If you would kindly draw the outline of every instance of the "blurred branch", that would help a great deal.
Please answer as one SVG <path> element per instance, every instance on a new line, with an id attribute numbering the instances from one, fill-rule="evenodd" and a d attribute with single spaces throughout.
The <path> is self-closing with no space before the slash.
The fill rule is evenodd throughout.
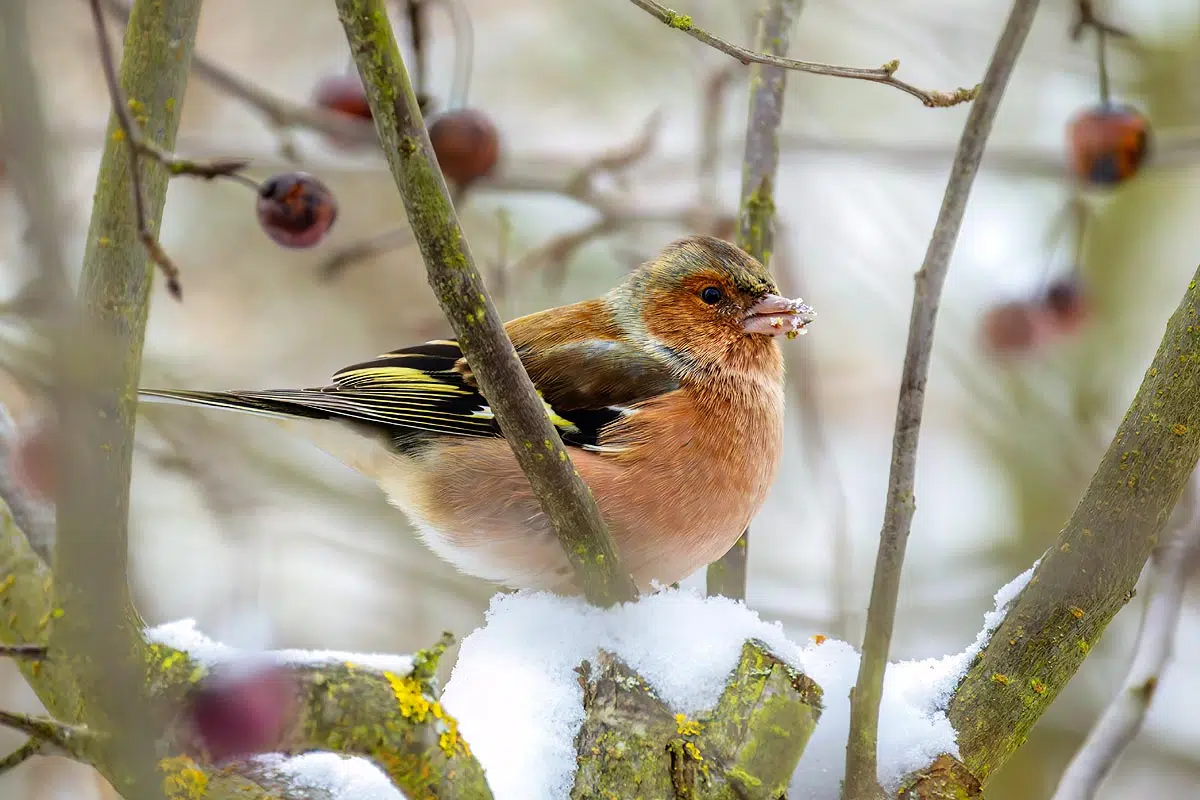
<path id="1" fill-rule="evenodd" d="M 1177 507 L 1186 517 L 1166 542 L 1153 554 L 1158 582 L 1146 605 L 1141 628 L 1131 664 L 1121 688 L 1095 725 L 1062 775 L 1053 800 L 1091 800 L 1120 756 L 1140 731 L 1162 674 L 1171 654 L 1187 583 L 1200 565 L 1200 473 L 1195 473 Z"/>
<path id="2" fill-rule="evenodd" d="M 739 204 L 739 221 L 735 244 L 769 268 L 773 251 L 775 203 L 774 187 L 777 177 L 779 157 L 778 133 L 782 120 L 787 71 L 775 63 L 757 62 L 751 67 L 749 79 L 750 93 L 742 171 L 743 179 Z M 744 600 L 746 591 L 749 530 L 748 526 L 728 551 L 719 559 L 707 567 L 706 592 Z M 794 21 L 800 10 L 800 0 L 768 0 L 760 14 L 755 46 L 775 57 L 786 54 Z"/>
<path id="3" fill-rule="evenodd" d="M 635 598 L 638 591 L 623 566 L 591 493 L 575 469 L 503 327 L 477 269 L 434 154 L 416 98 L 400 55 L 382 0 L 336 0 L 339 14 L 366 90 L 380 140 L 426 264 L 429 281 L 510 446 L 574 568 L 589 601 L 603 605 Z"/>
<path id="4" fill-rule="evenodd" d="M 45 744 L 36 738 L 30 737 L 19 747 L 0 760 L 0 777 L 2 777 L 9 771 L 22 764 L 34 756 L 39 755 Z"/>
<path id="5" fill-rule="evenodd" d="M 195 76 L 254 109 L 264 116 L 270 125 L 278 131 L 301 127 L 321 133 L 332 139 L 353 144 L 375 144 L 377 140 L 374 128 L 370 122 L 318 107 L 293 102 L 264 90 L 197 52 L 192 59 L 192 70 Z M 109 14 L 124 24 L 129 20 L 129 5 L 121 0 L 102 0 L 103 6 Z M 285 143 L 283 149 L 290 161 L 297 160 L 290 144 Z"/>
<path id="6" fill-rule="evenodd" d="M 946 710 L 956 731 L 962 760 L 982 782 L 1006 762 L 1074 674 L 1114 616 L 1130 598 L 1140 574 L 1200 458 L 1200 330 L 1194 324 L 1200 308 L 1200 272 L 1198 268 L 1166 326 L 1160 346 L 1081 499 L 1053 545 L 1046 551 L 1026 588 L 1009 606 L 1006 616 L 963 679 Z"/>
<path id="7" fill-rule="evenodd" d="M 389 229 L 369 235 L 339 248 L 330 256 L 322 262 L 318 268 L 318 274 L 321 279 L 328 281 L 338 278 L 351 266 L 398 249 L 412 242 L 412 235 L 408 226 Z"/>
<path id="8" fill-rule="evenodd" d="M 58 581 L 50 633 L 51 663 L 66 664 L 77 693 L 73 706 L 53 708 L 69 723 L 82 723 L 99 734 L 99 753 L 94 759 L 112 784 L 129 796 L 152 798 L 163 796 L 154 758 L 158 711 L 144 693 L 144 647 L 137 630 L 128 584 L 128 511 L 136 392 L 155 260 L 162 266 L 161 254 L 155 254 L 169 176 L 166 168 L 150 159 L 141 159 L 136 143 L 144 136 L 166 152 L 173 148 L 200 11 L 200 0 L 137 0 L 130 14 L 119 82 L 99 5 L 93 0 L 91 7 L 113 105 L 98 173 L 76 307 L 63 298 L 64 315 L 55 339 L 55 400 L 60 427 L 55 464 L 57 485 L 55 564 Z M 140 119 L 136 126 L 129 115 L 132 107 Z M 43 260 L 43 269 L 59 268 Z"/>
<path id="9" fill-rule="evenodd" d="M 591 207 L 600 214 L 600 218 L 578 229 L 557 236 L 522 257 L 512 267 L 513 275 L 522 275 L 565 262 L 580 248 L 597 238 L 640 222 L 654 222 L 668 217 L 674 221 L 685 221 L 691 211 L 690 207 L 676 211 L 632 208 L 597 188 L 597 179 L 605 174 L 619 181 L 626 170 L 640 163 L 651 151 L 661 125 L 661 113 L 655 112 L 646 121 L 637 137 L 629 142 L 594 156 L 570 171 L 566 178 L 511 178 L 507 180 L 487 180 L 486 186 L 501 191 L 556 194 Z M 339 276 L 349 267 L 362 261 L 402 247 L 412 241 L 411 229 L 406 226 L 375 233 L 344 246 L 322 263 L 318 272 L 323 279 L 330 280 Z"/>
<path id="10" fill-rule="evenodd" d="M 1010 76 L 1039 6 L 1039 0 L 1015 0 L 986 72 L 978 97 L 968 115 L 940 210 L 922 266 L 915 276 L 915 289 L 896 416 L 889 483 L 858 674 L 852 694 L 845 779 L 847 800 L 866 800 L 880 795 L 877 777 L 877 749 L 879 708 L 893 627 L 906 545 L 915 509 L 914 488 L 917 450 L 937 312 L 943 287 L 970 194 L 992 125 Z"/>
<path id="11" fill-rule="evenodd" d="M 1075 17 L 1069 31 L 1070 38 L 1076 42 L 1080 39 L 1084 30 L 1090 28 L 1099 36 L 1110 35 L 1117 38 L 1131 38 L 1130 33 L 1126 30 L 1110 23 L 1095 13 L 1093 0 L 1077 0 L 1075 4 Z"/>
<path id="12" fill-rule="evenodd" d="M 894 75 L 899 67 L 899 60 L 894 60 L 874 69 L 845 67 L 786 58 L 772 52 L 755 52 L 730 43 L 694 25 L 690 16 L 677 13 L 653 0 L 631 0 L 634 4 L 669 27 L 679 30 L 747 65 L 753 63 L 773 66 L 787 70 L 795 70 L 815 74 L 874 82 L 894 87 L 917 98 L 928 107 L 947 107 L 974 100 L 980 88 L 966 89 L 960 88 L 950 93 L 923 90 L 896 79 Z"/>
<path id="13" fill-rule="evenodd" d="M 48 560 L 52 559 L 56 535 L 56 516 L 53 502 L 35 496 L 20 484 L 12 468 L 15 459 L 19 458 L 20 433 L 11 417 L 4 408 L 0 405 L 0 466 L 0 499 L 9 506 L 17 523 L 26 533 L 31 544 L 42 558 Z M 37 387 L 45 392 L 45 387 Z"/>
<path id="14" fill-rule="evenodd" d="M 64 724 L 48 718 L 0 710 L 0 726 L 26 734 L 37 745 L 39 753 L 64 756 L 87 762 L 91 756 L 95 735 L 83 727 Z"/>
<path id="15" fill-rule="evenodd" d="M 437 646 L 413 659 L 417 667 L 407 674 L 374 670 L 363 665 L 333 662 L 287 667 L 297 686 L 297 713 L 279 734 L 278 752 L 297 753 L 321 750 L 370 759 L 409 797 L 490 798 L 482 770 L 457 732 L 457 723 L 440 708 L 432 674 L 442 648 Z M 156 764 L 163 786 L 173 790 L 170 797 L 236 797 L 242 800 L 285 800 L 297 794 L 279 775 L 265 773 L 249 763 L 215 766 L 182 754 L 197 747 L 191 729 L 179 721 L 154 728 L 161 752 L 170 753 Z M 0 504 L 0 591 L 0 642 L 41 638 L 54 614 L 54 581 L 48 566 L 35 555 L 5 505 Z M 211 666 L 197 662 L 189 654 L 159 643 L 148 644 L 131 608 L 126 622 L 133 630 L 147 666 L 143 690 L 164 706 L 178 708 Z M 115 786 L 122 782 L 100 737 L 73 735 L 82 729 L 53 720 L 0 714 L 0 726 L 13 722 L 22 730 L 57 745 L 45 755 L 69 755 L 96 767 Z M 77 690 L 71 661 L 58 659 L 40 663 L 18 662 L 24 677 L 54 717 L 61 718 L 85 702 Z M 38 753 L 22 752 L 22 760 Z M 122 729 L 120 739 L 132 733 Z"/>
<path id="16" fill-rule="evenodd" d="M 830 581 L 832 614 L 828 626 L 835 637 L 848 642 L 851 637 L 850 624 L 852 559 L 846 487 L 831 447 L 821 400 L 821 377 L 817 372 L 817 361 L 810 347 L 789 348 L 785 372 L 786 389 L 791 395 L 788 404 L 797 411 L 800 421 L 797 431 L 799 447 L 804 457 L 804 468 L 812 478 L 822 505 L 829 512 L 828 529 L 832 553 Z M 782 293 L 789 297 L 803 295 L 806 282 L 802 263 L 788 252 L 789 236 L 779 236 L 773 261 Z M 776 225 L 778 231 L 784 228 L 781 218 Z"/>

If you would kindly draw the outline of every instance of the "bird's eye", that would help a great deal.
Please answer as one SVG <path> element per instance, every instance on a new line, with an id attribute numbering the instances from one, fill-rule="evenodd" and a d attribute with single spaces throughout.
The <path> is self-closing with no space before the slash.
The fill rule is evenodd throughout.
<path id="1" fill-rule="evenodd" d="M 700 295 L 701 299 L 707 304 L 712 305 L 720 302 L 723 297 L 723 293 L 721 289 L 717 287 L 711 286 L 703 289 Z"/>

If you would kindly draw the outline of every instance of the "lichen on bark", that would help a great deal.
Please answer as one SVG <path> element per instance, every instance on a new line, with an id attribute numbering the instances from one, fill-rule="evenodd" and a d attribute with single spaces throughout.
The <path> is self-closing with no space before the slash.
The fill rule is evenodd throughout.
<path id="1" fill-rule="evenodd" d="M 822 692 L 815 683 L 771 654 L 762 642 L 747 641 L 715 707 L 708 714 L 694 719 L 671 711 L 643 679 L 612 654 L 601 652 L 594 662 L 586 662 L 579 668 L 586 717 L 576 738 L 577 767 L 572 800 L 638 796 L 679 800 L 712 800 L 748 797 L 782 798 L 822 711 Z"/>

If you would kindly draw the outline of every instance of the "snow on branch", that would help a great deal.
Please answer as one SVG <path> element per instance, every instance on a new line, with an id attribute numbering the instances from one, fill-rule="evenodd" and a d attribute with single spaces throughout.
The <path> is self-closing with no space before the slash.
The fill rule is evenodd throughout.
<path id="1" fill-rule="evenodd" d="M 779 624 L 766 622 L 739 601 L 668 589 L 610 609 L 597 609 L 581 600 L 528 591 L 494 598 L 483 627 L 466 637 L 442 699 L 482 764 L 497 800 L 531 797 L 566 800 L 576 786 L 618 787 L 636 780 L 654 797 L 655 780 L 667 782 L 664 796 L 672 796 L 674 779 L 682 780 L 698 798 L 717 796 L 744 768 L 768 785 L 784 768 L 790 777 L 783 787 L 793 796 L 822 800 L 839 798 L 849 718 L 848 693 L 857 675 L 859 653 L 847 643 L 815 635 L 801 646 L 788 638 Z M 880 779 L 893 792 L 904 778 L 945 755 L 957 757 L 956 734 L 944 711 L 955 687 L 1032 574 L 1033 567 L 1000 590 L 976 640 L 964 652 L 940 658 L 894 663 L 888 669 L 881 710 Z M 742 761 L 753 751 L 774 753 L 769 762 L 746 766 Z M 771 730 L 789 730 L 790 737 L 772 738 Z"/>

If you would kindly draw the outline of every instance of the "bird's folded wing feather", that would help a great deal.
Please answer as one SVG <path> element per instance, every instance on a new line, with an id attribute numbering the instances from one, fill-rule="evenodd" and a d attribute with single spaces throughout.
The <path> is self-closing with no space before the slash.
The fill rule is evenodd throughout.
<path id="1" fill-rule="evenodd" d="M 502 436 L 486 397 L 480 391 L 456 341 L 436 340 L 391 352 L 338 371 L 329 386 L 316 389 L 231 392 L 226 395 L 267 406 L 280 403 L 368 424 L 434 433 L 481 437 Z M 624 342 L 598 337 L 535 348 L 518 347 L 518 352 L 545 404 L 548 416 L 567 444 L 595 449 L 603 427 L 628 414 L 632 405 L 678 388 L 677 379 L 666 363 Z"/>

